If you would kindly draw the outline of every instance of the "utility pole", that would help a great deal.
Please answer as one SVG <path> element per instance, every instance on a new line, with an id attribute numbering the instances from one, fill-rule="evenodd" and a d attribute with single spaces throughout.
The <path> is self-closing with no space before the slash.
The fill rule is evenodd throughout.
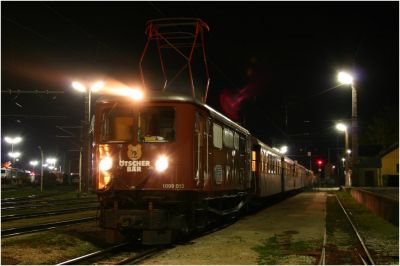
<path id="1" fill-rule="evenodd" d="M 43 151 L 41 147 L 42 146 L 38 146 L 39 149 L 41 154 L 41 192 L 43 192 L 43 177 L 44 179 L 43 174 L 43 164 L 44 160 Z"/>
<path id="2" fill-rule="evenodd" d="M 357 91 L 355 86 L 353 82 L 351 85 L 352 91 L 352 140 L 352 167 L 353 171 L 359 168 L 355 165 L 358 165 L 358 131 L 358 123 L 357 118 L 358 120 L 357 109 Z M 356 175 L 358 175 L 358 170 L 357 172 L 356 170 Z M 358 176 L 356 177 L 359 178 Z"/>

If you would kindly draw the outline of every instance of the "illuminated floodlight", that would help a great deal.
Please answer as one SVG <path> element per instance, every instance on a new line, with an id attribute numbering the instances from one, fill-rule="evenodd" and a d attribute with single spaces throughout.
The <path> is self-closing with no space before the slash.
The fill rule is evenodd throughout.
<path id="1" fill-rule="evenodd" d="M 344 158 L 340 159 L 344 162 L 347 160 Z"/>
<path id="2" fill-rule="evenodd" d="M 96 92 L 100 90 L 104 87 L 104 83 L 103 81 L 100 81 L 96 82 L 93 86 L 92 84 L 91 90 L 92 92 Z"/>
<path id="3" fill-rule="evenodd" d="M 47 158 L 46 161 L 48 164 L 55 164 L 57 160 L 56 158 Z"/>
<path id="4" fill-rule="evenodd" d="M 287 153 L 288 149 L 289 148 L 285 145 L 280 148 L 280 153 L 285 154 Z"/>
<path id="5" fill-rule="evenodd" d="M 347 154 L 351 154 L 351 151 L 352 150 L 348 149 L 346 150 Z"/>
<path id="6" fill-rule="evenodd" d="M 30 165 L 35 166 L 37 166 L 39 162 L 37 161 L 30 161 Z"/>
<path id="7" fill-rule="evenodd" d="M 82 83 L 75 81 L 72 83 L 72 87 L 76 90 L 82 92 L 86 92 L 87 89 L 86 88 Z"/>
<path id="8" fill-rule="evenodd" d="M 12 144 L 16 144 L 22 141 L 22 138 L 20 137 L 9 137 L 7 136 L 4 138 L 7 143 Z"/>
<path id="9" fill-rule="evenodd" d="M 342 123 L 338 123 L 337 125 L 336 123 L 336 129 L 340 131 L 345 132 L 347 131 L 347 126 L 346 125 Z"/>
<path id="10" fill-rule="evenodd" d="M 8 155 L 13 158 L 17 158 L 20 157 L 21 153 L 19 152 L 9 152 Z"/>
<path id="11" fill-rule="evenodd" d="M 339 71 L 338 77 L 338 81 L 342 84 L 347 84 L 349 85 L 353 83 L 353 77 L 349 74 L 345 72 L 341 71 L 340 73 Z"/>

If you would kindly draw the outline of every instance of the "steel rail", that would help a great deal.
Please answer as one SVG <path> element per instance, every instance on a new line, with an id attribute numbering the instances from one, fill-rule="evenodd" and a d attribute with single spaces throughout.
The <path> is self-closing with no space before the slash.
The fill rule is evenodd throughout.
<path id="1" fill-rule="evenodd" d="M 31 233 L 48 230 L 54 229 L 58 227 L 67 226 L 81 223 L 93 221 L 97 219 L 97 217 L 85 217 L 87 218 L 82 218 L 78 219 L 61 221 L 50 223 L 42 224 L 31 226 L 29 226 L 14 228 L 5 229 L 1 230 L 1 236 L 4 237 L 14 236 L 24 234 Z"/>
<path id="2" fill-rule="evenodd" d="M 30 200 L 9 201 L 3 202 L 3 200 L 2 199 L 1 206 L 10 206 L 26 204 L 31 204 L 48 203 L 57 203 L 68 202 L 66 203 L 75 202 L 84 202 L 96 200 L 98 199 L 95 197 L 88 197 L 86 198 L 81 198 L 61 199 L 46 199 L 34 198 Z"/>
<path id="3" fill-rule="evenodd" d="M 94 204 L 99 202 L 96 200 L 94 201 L 85 201 L 81 202 L 77 201 L 69 202 L 60 202 L 40 204 L 37 203 L 33 204 L 29 204 L 13 206 L 2 206 L 1 209 L 3 211 L 13 210 L 22 209 L 35 209 L 47 207 L 51 207 L 69 205 L 77 205 Z"/>
<path id="4" fill-rule="evenodd" d="M 46 216 L 50 216 L 55 215 L 72 213 L 82 211 L 91 210 L 95 210 L 99 207 L 97 206 L 95 207 L 73 208 L 61 210 L 57 210 L 51 211 L 32 213 L 24 214 L 17 214 L 7 215 L 1 216 L 1 220 L 2 222 L 14 220 L 29 218 L 33 218 Z"/>
<path id="5" fill-rule="evenodd" d="M 129 243 L 124 243 L 120 244 L 101 250 L 88 254 L 75 258 L 68 260 L 58 264 L 56 265 L 81 265 L 85 264 L 84 262 L 97 257 L 106 255 L 107 254 L 113 251 L 116 251 L 123 248 L 128 247 L 131 243 L 127 242 Z"/>
<path id="6" fill-rule="evenodd" d="M 366 246 L 362 238 L 354 224 L 351 219 L 341 202 L 336 194 L 335 195 L 336 199 L 343 211 L 348 220 L 352 227 L 352 228 L 358 239 L 363 248 L 363 249 L 366 254 L 368 259 L 368 263 L 372 265 L 375 265 L 375 263 Z"/>
<path id="7" fill-rule="evenodd" d="M 159 249 L 161 248 L 153 248 L 143 252 L 130 257 L 126 258 L 115 263 L 115 265 L 123 265 L 128 264 L 135 265 L 140 261 L 161 250 Z"/>

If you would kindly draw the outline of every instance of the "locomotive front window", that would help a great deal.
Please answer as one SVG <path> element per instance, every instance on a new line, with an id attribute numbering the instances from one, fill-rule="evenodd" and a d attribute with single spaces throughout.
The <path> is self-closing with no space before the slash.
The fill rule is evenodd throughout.
<path id="1" fill-rule="evenodd" d="M 138 138 L 139 142 L 167 142 L 171 141 L 175 139 L 175 109 L 170 107 L 150 107 L 142 110 L 139 115 L 138 122 Z"/>
<path id="2" fill-rule="evenodd" d="M 103 116 L 102 127 L 102 140 L 109 142 L 123 142 L 132 140 L 133 134 L 134 117 L 134 113 L 131 109 L 127 108 L 112 108 L 105 112 Z"/>

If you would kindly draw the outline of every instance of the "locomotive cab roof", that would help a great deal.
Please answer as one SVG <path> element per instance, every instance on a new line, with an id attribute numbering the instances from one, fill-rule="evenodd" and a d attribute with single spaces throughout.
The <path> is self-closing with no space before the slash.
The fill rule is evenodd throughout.
<path id="1" fill-rule="evenodd" d="M 220 120 L 220 121 L 233 127 L 245 134 L 250 134 L 250 132 L 246 129 L 240 125 L 214 109 L 206 104 L 202 102 L 197 99 L 193 99 L 191 95 L 180 94 L 173 92 L 165 92 L 153 90 L 149 91 L 146 91 L 146 95 L 140 102 L 144 103 L 148 103 L 165 102 L 180 102 L 192 104 L 208 110 L 211 117 Z M 130 97 L 117 95 L 99 97 L 99 99 L 95 102 L 98 103 L 122 102 L 124 103 L 135 102 Z"/>

